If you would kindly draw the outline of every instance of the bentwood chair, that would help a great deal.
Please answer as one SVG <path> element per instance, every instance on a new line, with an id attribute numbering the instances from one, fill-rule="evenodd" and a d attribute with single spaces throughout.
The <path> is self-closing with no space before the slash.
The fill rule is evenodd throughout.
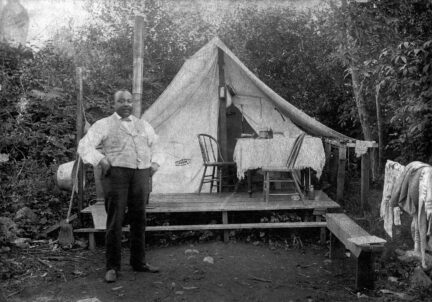
<path id="1" fill-rule="evenodd" d="M 264 197 L 265 202 L 269 202 L 269 195 L 298 195 L 302 201 L 304 196 L 300 186 L 300 180 L 298 174 L 299 170 L 294 169 L 294 166 L 300 151 L 304 138 L 306 134 L 302 132 L 295 140 L 287 161 L 285 166 L 275 167 L 263 167 L 262 169 L 264 176 L 264 181 L 263 185 Z M 271 183 L 292 183 L 294 186 L 294 190 L 286 193 L 279 193 L 271 194 L 270 189 Z M 275 174 L 276 171 L 279 177 L 275 178 L 272 178 L 272 174 Z M 286 178 L 283 178 L 282 175 L 286 175 Z"/>
<path id="2" fill-rule="evenodd" d="M 223 187 L 235 187 L 235 191 L 237 191 L 238 182 L 234 185 L 228 183 L 226 179 L 229 178 L 227 172 L 230 167 L 235 167 L 235 162 L 229 162 L 224 160 L 222 156 L 219 144 L 215 138 L 207 134 L 198 134 L 198 139 L 203 159 L 204 170 L 202 176 L 198 192 L 200 195 L 202 187 L 204 183 L 210 183 L 210 193 L 212 193 L 214 186 L 219 194 L 221 192 Z M 235 172 L 234 177 L 235 179 Z"/>

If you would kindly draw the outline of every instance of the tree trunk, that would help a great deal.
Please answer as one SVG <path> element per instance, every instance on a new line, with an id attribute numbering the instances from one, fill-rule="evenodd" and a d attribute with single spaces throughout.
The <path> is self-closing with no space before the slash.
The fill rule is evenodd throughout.
<path id="1" fill-rule="evenodd" d="M 357 71 L 354 66 L 351 66 L 351 73 L 353 89 L 356 104 L 362 129 L 363 134 L 365 140 L 372 140 L 372 133 L 370 123 L 370 118 L 369 114 L 366 109 L 365 100 L 363 94 L 363 82 L 360 83 L 359 75 Z"/>
<path id="2" fill-rule="evenodd" d="M 373 141 L 372 128 L 370 124 L 371 117 L 367 110 L 366 106 L 366 102 L 363 93 L 363 81 L 360 83 L 358 71 L 351 65 L 351 71 L 353 90 L 360 121 L 364 138 L 364 140 Z M 371 150 L 370 163 L 372 180 L 376 181 L 377 177 L 377 170 L 376 168 L 379 161 L 377 157 L 377 152 L 373 149 Z"/>
<path id="3" fill-rule="evenodd" d="M 356 40 L 350 35 L 350 29 L 353 25 L 350 18 L 348 13 L 347 23 L 346 38 L 347 43 L 348 51 L 351 55 L 351 59 L 350 66 L 352 82 L 353 90 L 354 95 L 360 122 L 362 129 L 364 140 L 373 141 L 372 128 L 370 124 L 371 119 L 366 107 L 366 103 L 363 92 L 363 85 L 364 81 L 361 80 L 360 75 L 357 68 L 356 69 L 355 62 L 357 61 L 354 49 L 358 47 L 352 42 Z M 370 159 L 372 173 L 372 178 L 374 181 L 377 177 L 376 170 L 377 156 L 376 152 L 372 151 Z M 341 0 L 342 8 L 347 12 L 348 7 L 346 0 Z"/>
<path id="4" fill-rule="evenodd" d="M 383 124 L 381 111 L 380 100 L 380 86 L 379 83 L 376 87 L 376 92 L 375 96 L 376 108 L 377 121 L 378 131 L 378 145 L 379 143 L 378 150 L 378 172 L 381 172 L 382 168 L 383 160 L 383 145 L 384 147 L 383 138 Z"/>

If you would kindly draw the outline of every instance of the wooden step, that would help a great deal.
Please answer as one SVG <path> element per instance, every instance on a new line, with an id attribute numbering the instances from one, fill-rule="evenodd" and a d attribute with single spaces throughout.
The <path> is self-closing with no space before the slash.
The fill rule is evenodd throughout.
<path id="1" fill-rule="evenodd" d="M 267 223 L 249 223 L 217 224 L 195 225 L 184 225 L 150 226 L 146 226 L 146 231 L 152 232 L 159 231 L 174 231 L 197 230 L 219 230 L 242 229 L 261 229 L 284 228 L 307 228 L 322 227 L 326 227 L 326 222 L 313 222 L 289 222 Z M 105 232 L 105 229 L 85 228 L 73 230 L 74 232 L 79 233 Z M 124 227 L 122 231 L 129 232 L 129 227 Z"/>
<path id="2" fill-rule="evenodd" d="M 292 222 L 270 223 L 255 223 L 233 224 L 218 224 L 196 225 L 179 225 L 157 226 L 147 226 L 145 230 L 149 232 L 168 231 L 183 231 L 190 230 L 194 231 L 205 230 L 224 230 L 224 238 L 227 230 L 242 229 L 269 229 L 292 228 L 321 228 L 322 231 L 326 226 L 326 222 L 320 222 L 316 221 L 314 222 Z M 95 250 L 96 246 L 94 233 L 98 233 L 105 232 L 105 229 L 85 228 L 75 229 L 74 232 L 77 233 L 87 233 L 89 240 L 89 250 Z M 130 231 L 129 227 L 123 227 L 123 232 L 128 232 Z"/>

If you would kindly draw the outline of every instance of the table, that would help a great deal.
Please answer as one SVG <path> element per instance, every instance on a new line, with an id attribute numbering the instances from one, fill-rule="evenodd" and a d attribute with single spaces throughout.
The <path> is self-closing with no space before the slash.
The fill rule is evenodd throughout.
<path id="1" fill-rule="evenodd" d="M 239 138 L 234 149 L 233 159 L 236 163 L 237 167 L 237 177 L 242 180 L 246 172 L 252 170 L 270 166 L 278 167 L 285 166 L 293 145 L 296 138 L 294 137 L 275 136 L 271 139 L 249 138 Z M 321 139 L 316 137 L 306 136 L 304 140 L 296 162 L 293 168 L 300 169 L 311 168 L 316 171 L 318 179 L 321 175 L 325 164 L 325 154 L 323 144 Z"/>

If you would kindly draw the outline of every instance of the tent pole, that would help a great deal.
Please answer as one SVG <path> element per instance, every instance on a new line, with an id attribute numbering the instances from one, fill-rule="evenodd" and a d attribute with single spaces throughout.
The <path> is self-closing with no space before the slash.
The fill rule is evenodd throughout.
<path id="1" fill-rule="evenodd" d="M 218 139 L 220 144 L 222 156 L 225 161 L 229 160 L 227 152 L 227 141 L 226 108 L 226 91 L 224 67 L 224 54 L 222 50 L 218 47 L 218 56 L 219 78 L 219 110 L 218 133 Z"/>
<path id="2" fill-rule="evenodd" d="M 143 68 L 143 54 L 144 50 L 143 39 L 143 34 L 144 20 L 143 16 L 136 16 L 135 19 L 134 31 L 133 50 L 133 85 L 132 89 L 133 99 L 133 115 L 139 118 L 141 117 L 141 108 L 142 90 Z"/>
<path id="3" fill-rule="evenodd" d="M 245 133 L 244 132 L 244 119 L 243 108 L 243 104 L 240 105 L 241 109 L 241 134 Z"/>

